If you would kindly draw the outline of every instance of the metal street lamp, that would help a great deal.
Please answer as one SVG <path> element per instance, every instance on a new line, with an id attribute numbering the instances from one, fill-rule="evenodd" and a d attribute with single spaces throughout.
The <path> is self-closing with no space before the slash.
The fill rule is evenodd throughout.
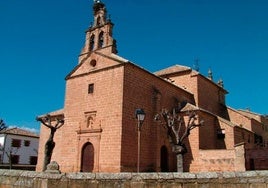
<path id="1" fill-rule="evenodd" d="M 136 117 L 136 118 L 138 121 L 138 154 L 137 159 L 138 157 L 137 166 L 137 172 L 141 171 L 140 170 L 140 140 L 141 128 L 145 118 L 145 113 L 143 109 L 136 109 L 135 113 Z"/>

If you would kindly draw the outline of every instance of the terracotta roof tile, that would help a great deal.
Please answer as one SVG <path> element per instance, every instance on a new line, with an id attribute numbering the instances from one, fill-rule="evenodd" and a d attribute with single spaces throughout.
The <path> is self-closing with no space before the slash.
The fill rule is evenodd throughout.
<path id="1" fill-rule="evenodd" d="M 27 130 L 16 127 L 12 127 L 14 128 L 8 128 L 5 130 L 0 131 L 0 133 L 5 134 L 21 135 L 22 136 L 37 137 L 38 139 L 39 135 L 38 134 Z"/>
<path id="2" fill-rule="evenodd" d="M 169 67 L 165 69 L 163 69 L 154 73 L 154 74 L 158 76 L 170 74 L 182 72 L 186 71 L 191 70 L 191 68 L 186 66 L 179 65 L 176 65 Z"/>
<path id="3" fill-rule="evenodd" d="M 49 114 L 49 115 L 53 116 L 64 115 L 64 109 L 60 109 L 58 110 L 44 114 L 38 116 L 38 118 L 44 117 Z"/>

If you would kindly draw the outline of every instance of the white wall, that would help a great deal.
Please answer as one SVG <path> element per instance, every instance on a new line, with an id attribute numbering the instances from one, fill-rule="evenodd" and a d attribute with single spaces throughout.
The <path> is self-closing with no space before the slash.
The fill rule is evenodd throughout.
<path id="1" fill-rule="evenodd" d="M 0 147 L 4 145 L 4 135 L 2 134 L 0 134 Z"/>
<path id="2" fill-rule="evenodd" d="M 2 150 L 4 146 L 5 135 L 4 134 L 0 134 L 0 149 L 1 147 L 0 154 L 0 163 L 2 163 L 2 159 L 3 157 L 4 151 Z"/>
<path id="3" fill-rule="evenodd" d="M 19 164 L 30 164 L 30 156 L 36 156 L 37 158 L 38 154 L 37 152 L 38 150 L 39 138 L 29 137 L 17 135 L 13 135 L 9 134 L 7 136 L 6 134 L 6 139 L 4 144 L 5 151 L 7 152 L 11 151 L 13 155 L 19 155 Z M 21 140 L 21 143 L 20 147 L 13 147 L 11 146 L 12 142 L 12 139 L 17 139 Z M 7 155 L 5 154 L 4 153 L 3 162 L 4 163 L 9 163 L 9 159 Z M 25 146 L 24 143 L 25 140 L 29 140 L 30 141 L 30 145 L 29 146 Z"/>

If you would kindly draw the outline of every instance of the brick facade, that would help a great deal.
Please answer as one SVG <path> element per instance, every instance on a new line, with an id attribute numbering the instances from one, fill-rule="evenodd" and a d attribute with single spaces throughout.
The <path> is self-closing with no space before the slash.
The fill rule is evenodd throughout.
<path id="1" fill-rule="evenodd" d="M 154 171 L 163 171 L 163 159 L 167 160 L 165 170 L 176 171 L 176 157 L 172 150 L 167 134 L 167 130 L 154 120 L 154 116 L 164 108 L 171 109 L 181 102 L 187 102 L 186 106 L 180 115 L 187 121 L 187 111 L 194 110 L 198 117 L 197 121 L 204 120 L 206 125 L 192 130 L 186 142 L 188 152 L 183 156 L 184 171 L 219 171 L 224 170 L 229 171 L 246 169 L 244 164 L 236 165 L 237 161 L 243 161 L 237 151 L 235 145 L 243 143 L 246 149 L 255 148 L 256 135 L 261 136 L 263 144 L 267 139 L 267 134 L 263 128 L 267 125 L 267 120 L 264 116 L 258 115 L 259 119 L 250 117 L 251 112 L 243 113 L 226 106 L 225 101 L 225 96 L 228 92 L 220 85 L 207 78 L 191 68 L 178 65 L 162 70 L 153 74 L 117 55 L 116 44 L 112 36 L 112 21 L 106 18 L 106 11 L 105 6 L 102 2 L 96 1 L 93 6 L 94 23 L 86 33 L 85 45 L 80 53 L 78 65 L 66 76 L 66 88 L 64 108 L 59 111 L 50 113 L 52 117 L 64 116 L 65 123 L 56 133 L 54 138 L 56 145 L 51 159 L 58 162 L 62 172 L 92 171 L 97 172 L 135 172 L 137 168 L 137 147 L 138 137 L 137 120 L 134 113 L 137 108 L 142 108 L 147 114 L 141 130 L 141 156 L 140 170 L 145 172 Z M 41 125 L 39 152 L 37 171 L 41 171 L 44 157 L 44 145 L 49 135 L 49 131 L 46 127 Z M 223 166 L 218 165 L 213 168 L 215 161 Z"/>

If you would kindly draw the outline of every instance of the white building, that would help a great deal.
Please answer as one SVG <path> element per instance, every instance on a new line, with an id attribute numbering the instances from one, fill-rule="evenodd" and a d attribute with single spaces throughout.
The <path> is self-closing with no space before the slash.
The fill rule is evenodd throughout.
<path id="1" fill-rule="evenodd" d="M 0 131 L 0 163 L 3 164 L 9 164 L 9 159 L 11 155 L 12 162 L 12 165 L 18 164 L 19 165 L 36 165 L 37 161 L 38 154 L 39 136 L 38 134 L 25 130 L 15 127 L 13 128 L 9 128 L 5 130 Z"/>

